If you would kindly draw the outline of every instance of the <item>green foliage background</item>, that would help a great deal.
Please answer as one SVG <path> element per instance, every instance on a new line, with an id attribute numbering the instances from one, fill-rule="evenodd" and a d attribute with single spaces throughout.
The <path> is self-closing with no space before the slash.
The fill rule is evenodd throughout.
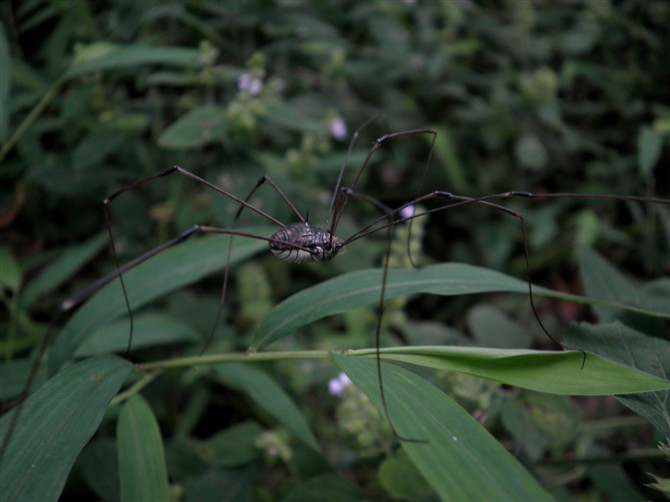
<path id="1" fill-rule="evenodd" d="M 31 362 L 59 303 L 116 268 L 107 248 L 102 201 L 120 188 L 177 163 L 243 198 L 262 174 L 270 175 L 311 223 L 323 222 L 352 131 L 368 121 L 348 158 L 347 185 L 376 136 L 406 129 L 433 128 L 439 133 L 431 156 L 429 135 L 408 135 L 390 142 L 375 155 L 357 189 L 394 208 L 434 189 L 475 197 L 510 190 L 550 193 L 612 194 L 665 198 L 666 205 L 571 197 L 506 201 L 526 218 L 532 282 L 560 291 L 582 292 L 601 303 L 592 310 L 558 300 L 560 293 L 537 290 L 536 302 L 544 324 L 557 336 L 575 319 L 625 324 L 576 327 L 565 335 L 569 344 L 667 380 L 670 289 L 661 277 L 670 271 L 670 155 L 667 148 L 670 131 L 670 4 L 664 1 L 574 2 L 336 1 L 28 1 L 3 3 L 0 39 L 0 213 L 3 319 L 2 400 L 9 405 L 20 392 Z M 242 352 L 288 318 L 301 320 L 320 293 L 334 298 L 336 316 L 301 324 L 278 337 L 270 349 L 283 352 L 263 364 L 219 364 L 222 360 L 177 363 L 162 373 L 132 373 L 126 384 L 137 384 L 102 415 L 130 368 L 121 361 L 88 357 L 115 352 L 124 357 L 129 329 L 122 295 L 116 282 L 71 317 L 60 317 L 49 359 L 52 374 L 75 359 L 85 362 L 56 373 L 66 381 L 103 369 L 115 378 L 98 406 L 94 439 L 60 466 L 74 462 L 73 472 L 49 476 L 51 493 L 87 493 L 105 500 L 166 495 L 186 500 L 303 499 L 315 493 L 335 499 L 457 497 L 422 457 L 421 444 L 398 445 L 369 402 L 350 387 L 340 396 L 328 395 L 328 381 L 339 373 L 324 351 L 373 347 L 376 318 L 373 299 L 359 309 L 339 302 L 334 292 L 379 287 L 379 275 L 342 275 L 382 265 L 384 235 L 358 241 L 333 262 L 300 267 L 276 262 L 263 242 L 237 238 L 223 320 L 207 355 Z M 508 349 L 551 348 L 522 295 L 435 296 L 457 293 L 409 286 L 399 274 L 398 285 L 410 287 L 387 302 L 382 337 L 389 358 L 420 364 L 419 374 L 447 392 L 523 462 L 523 468 L 480 428 L 462 419 L 477 445 L 469 453 L 495 451 L 484 471 L 518 483 L 511 496 L 658 498 L 648 472 L 670 476 L 655 443 L 669 436 L 668 391 L 628 396 L 621 401 L 642 417 L 630 414 L 612 397 L 632 375 L 594 359 L 585 366 L 583 393 L 574 382 L 563 394 L 608 395 L 570 400 L 555 389 L 576 374 L 580 362 L 566 358 L 555 374 L 542 369 L 543 355 L 529 350 L 510 363 L 510 375 L 499 371 Z M 150 261 L 155 268 L 127 278 L 136 327 L 131 361 L 146 363 L 199 354 L 216 318 L 228 241 L 218 237 L 198 238 Z M 112 204 L 114 242 L 124 263 L 197 224 L 229 227 L 237 205 L 175 174 L 125 194 Z M 410 245 L 422 266 L 452 261 L 490 268 L 526 280 L 520 222 L 490 208 L 472 205 L 439 212 L 415 222 Z M 378 214 L 369 204 L 351 201 L 337 233 L 345 238 Z M 295 218 L 275 193 L 265 186 L 251 202 L 283 222 Z M 428 352 L 439 364 L 401 348 L 406 345 L 488 347 L 496 354 Z M 400 370 L 389 369 L 390 391 L 401 407 L 403 387 L 433 393 Z M 407 269 L 407 229 L 398 227 L 391 252 L 393 266 Z M 44 424 L 43 408 L 28 406 L 15 431 L 20 439 L 38 436 L 19 424 Z M 364 365 L 347 369 L 358 386 L 372 396 L 376 374 Z M 133 423 L 148 430 L 139 467 L 132 464 Z M 239 225 L 266 237 L 275 231 L 267 221 L 246 213 Z M 146 472 L 147 490 L 133 478 L 141 466 L 158 464 L 166 458 L 167 469 Z M 446 423 L 459 423 L 457 404 L 440 400 Z M 426 427 L 430 448 L 444 444 L 440 429 Z M 633 360 L 601 348 L 611 336 Z M 446 285 L 455 271 L 434 267 L 427 270 Z M 444 451 L 444 462 L 465 466 L 458 452 Z M 489 493 L 483 485 L 464 488 L 463 497 Z M 523 291 L 526 286 L 506 282 L 503 288 L 478 291 Z M 306 292 L 282 310 L 274 305 L 298 292 Z M 331 128 L 342 120 L 349 135 L 340 138 Z M 427 397 L 416 406 L 437 407 L 439 398 Z M 602 303 L 627 304 L 638 310 L 605 308 Z M 398 409 L 398 422 L 419 423 Z M 139 306 L 143 290 L 157 298 Z M 464 466 L 463 478 L 482 476 Z M 611 387 L 594 388 L 608 374 Z M 48 378 L 44 365 L 34 388 Z M 539 373 L 523 373 L 537 362 Z M 476 280 L 468 268 L 463 281 Z"/>

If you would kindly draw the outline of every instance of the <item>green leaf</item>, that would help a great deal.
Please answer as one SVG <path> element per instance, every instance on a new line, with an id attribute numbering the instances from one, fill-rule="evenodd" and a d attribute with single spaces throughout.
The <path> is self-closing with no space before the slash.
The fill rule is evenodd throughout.
<path id="1" fill-rule="evenodd" d="M 167 315 L 155 314 L 144 314 L 134 318 L 132 345 L 133 350 L 147 347 L 184 342 L 197 342 L 201 340 L 196 330 L 190 325 L 174 319 Z M 105 326 L 95 332 L 81 344 L 74 354 L 79 357 L 127 351 L 129 340 L 129 320 L 120 320 Z"/>
<path id="2" fill-rule="evenodd" d="M 210 235 L 192 239 L 165 251 L 124 274 L 124 278 L 131 306 L 133 310 L 155 298 L 191 283 L 205 276 L 225 267 L 228 241 L 227 236 Z M 64 363 L 88 337 L 92 336 L 98 329 L 113 320 L 127 313 L 125 302 L 118 282 L 116 279 L 99 291 L 75 313 L 55 339 L 49 358 L 49 366 L 51 374 Z M 250 239 L 238 239 L 234 244 L 231 260 L 232 265 L 266 248 L 267 244 L 263 241 Z"/>
<path id="3" fill-rule="evenodd" d="M 8 41 L 5 30 L 5 22 L 1 20 L 0 25 L 0 144 L 4 145 L 8 138 L 10 133 L 9 129 L 10 119 L 10 109 L 9 102 L 11 86 L 12 64 L 12 58 Z"/>
<path id="4" fill-rule="evenodd" d="M 651 422 L 664 437 L 670 437 L 670 410 L 667 405 L 670 400 L 670 367 L 670 341 L 655 337 L 648 336 L 625 325 L 618 321 L 609 324 L 591 325 L 587 323 L 574 324 L 565 336 L 566 342 L 572 346 L 598 354 L 602 357 L 633 368 L 666 382 L 666 386 L 658 389 L 648 389 L 658 391 L 628 396 L 616 396 L 618 400 Z"/>
<path id="5" fill-rule="evenodd" d="M 383 358 L 395 360 L 437 369 L 455 371 L 500 382 L 506 384 L 537 391 L 568 395 L 604 395 L 634 393 L 666 389 L 670 389 L 670 381 L 609 360 L 588 352 L 582 369 L 583 354 L 578 351 L 541 351 L 526 349 L 498 349 L 471 347 L 457 347 L 437 346 L 435 347 L 403 347 L 385 348 L 380 350 Z M 347 355 L 376 357 L 376 349 L 348 350 Z"/>
<path id="6" fill-rule="evenodd" d="M 515 155 L 517 160 L 522 166 L 531 170 L 541 170 L 548 164 L 548 154 L 546 149 L 539 138 L 533 134 L 527 134 L 520 137 L 515 144 Z"/>
<path id="7" fill-rule="evenodd" d="M 363 305 L 378 302 L 382 283 L 382 271 L 378 269 L 368 269 L 345 274 L 295 294 L 275 307 L 266 315 L 254 336 L 253 349 L 259 350 L 303 326 L 329 315 L 345 312 Z M 451 296 L 491 292 L 502 292 L 528 294 L 528 283 L 492 270 L 456 263 L 444 263 L 411 270 L 389 270 L 386 291 L 386 300 L 411 294 L 424 293 Z M 593 303 L 670 318 L 670 314 L 645 310 L 634 306 L 562 293 L 533 285 L 533 294 L 580 303 Z"/>
<path id="8" fill-rule="evenodd" d="M 26 400 L 22 408 L 15 408 L 20 414 L 0 467 L 0 484 L 5 499 L 9 500 L 58 500 L 73 463 L 85 445 L 97 429 L 110 402 L 132 369 L 130 362 L 111 356 L 105 356 L 84 361 L 69 367 L 50 380 Z M 16 411 L 10 411 L 0 419 L 0 439 L 4 443 Z"/>
<path id="9" fill-rule="evenodd" d="M 263 431 L 259 425 L 255 422 L 247 421 L 230 427 L 206 440 L 201 442 L 197 450 L 199 454 L 207 464 L 217 467 L 230 468 L 243 466 L 250 463 L 256 458 L 260 456 L 260 451 L 255 445 L 256 441 Z"/>
<path id="10" fill-rule="evenodd" d="M 354 483 L 349 480 L 333 474 L 326 474 L 320 476 L 314 477 L 300 483 L 293 488 L 282 500 L 282 502 L 302 502 L 311 500 L 334 501 L 347 501 L 351 502 L 369 500 Z"/>
<path id="11" fill-rule="evenodd" d="M 430 487 L 407 455 L 405 450 L 400 449 L 398 453 L 385 459 L 380 466 L 378 472 L 379 481 L 386 491 L 395 499 L 409 500 L 419 498 L 428 497 L 431 493 Z"/>
<path id="12" fill-rule="evenodd" d="M 271 378 L 264 372 L 252 366 L 243 364 L 222 364 L 214 367 L 218 377 L 224 384 L 249 394 L 261 408 L 277 419 L 279 423 L 313 449 L 319 451 L 318 445 L 301 411 L 283 389 Z"/>
<path id="13" fill-rule="evenodd" d="M 65 248 L 60 257 L 42 271 L 39 276 L 27 284 L 23 292 L 21 299 L 21 303 L 25 308 L 29 307 L 38 299 L 40 295 L 55 288 L 68 278 L 76 271 L 100 251 L 108 241 L 108 237 L 104 234 L 100 234 L 78 245 Z"/>
<path id="14" fill-rule="evenodd" d="M 403 442 L 402 446 L 423 476 L 443 500 L 551 500 L 550 496 L 510 453 L 504 448 L 468 413 L 449 397 L 431 384 L 409 371 L 391 364 L 383 363 L 384 389 L 391 418 L 399 433 L 404 436 L 426 441 L 421 443 Z M 337 365 L 350 377 L 354 384 L 372 400 L 379 410 L 383 409 L 380 397 L 376 363 L 373 359 L 353 358 L 331 354 Z"/>
<path id="15" fill-rule="evenodd" d="M 127 140 L 126 134 L 122 131 L 112 129 L 106 126 L 95 128 L 79 142 L 73 152 L 72 157 L 72 166 L 74 170 L 79 171 L 87 169 L 98 168 L 102 167 L 101 164 L 108 156 L 117 151 Z"/>
<path id="16" fill-rule="evenodd" d="M 265 119 L 276 125 L 308 133 L 322 133 L 327 129 L 327 125 L 324 121 L 313 118 L 304 113 L 300 113 L 295 107 L 289 106 L 280 101 L 268 101 L 266 105 Z"/>
<path id="17" fill-rule="evenodd" d="M 250 470 L 243 471 L 235 470 L 226 471 L 218 470 L 210 470 L 186 487 L 185 498 L 186 502 L 218 502 L 222 501 L 241 502 L 251 502 L 251 491 L 254 484 L 254 471 Z"/>
<path id="18" fill-rule="evenodd" d="M 102 501 L 116 501 L 120 500 L 118 462 L 118 458 L 116 442 L 111 438 L 93 439 L 83 450 L 78 459 L 76 467 L 80 470 L 82 476 L 88 485 Z"/>
<path id="19" fill-rule="evenodd" d="M 226 134 L 228 122 L 226 110 L 220 107 L 210 105 L 206 105 L 191 111 L 179 119 L 162 133 L 158 141 L 160 146 L 170 149 L 179 149 L 198 148 L 211 143 L 220 143 Z"/>
<path id="20" fill-rule="evenodd" d="M 635 304 L 638 297 L 637 289 L 633 283 L 624 276 L 614 267 L 601 256 L 586 245 L 580 244 L 577 248 L 577 256 L 579 261 L 580 273 L 586 294 L 590 297 L 610 302 L 617 302 Z M 592 306 L 600 321 L 609 321 L 617 317 L 618 311 L 601 307 L 597 305 Z"/>
<path id="21" fill-rule="evenodd" d="M 151 409 L 141 396 L 136 394 L 131 397 L 121 410 L 117 426 L 118 455 L 121 492 L 121 501 L 166 501 L 170 499 L 170 494 L 163 443 L 158 425 Z"/>
<path id="22" fill-rule="evenodd" d="M 640 129 L 637 140 L 638 160 L 638 166 L 641 174 L 645 179 L 650 174 L 660 158 L 662 147 L 663 137 L 651 127 L 644 126 Z"/>
<path id="23" fill-rule="evenodd" d="M 92 44 L 90 54 L 86 56 L 81 55 L 65 73 L 62 78 L 67 79 L 88 73 L 97 71 L 132 67 L 142 65 L 157 64 L 172 65 L 180 67 L 195 68 L 204 65 L 201 60 L 202 52 L 198 49 L 179 47 L 156 47 L 144 45 L 131 45 L 123 47 L 117 47 L 106 44 L 103 50 L 98 51 L 94 44 Z M 86 51 L 87 47 L 83 47 L 82 51 Z"/>
<path id="24" fill-rule="evenodd" d="M 0 385 L 0 399 L 4 400 L 10 398 L 18 396 L 23 392 L 29 374 L 34 364 L 34 357 L 28 357 L 24 358 L 5 361 L 0 364 L 0 381 L 3 385 Z M 39 388 L 46 380 L 46 367 L 42 364 L 38 370 L 33 383 L 33 388 Z"/>
<path id="25" fill-rule="evenodd" d="M 520 324 L 510 319 L 502 310 L 491 304 L 480 303 L 470 308 L 467 314 L 467 320 L 469 329 L 478 345 L 486 347 L 497 348 L 525 348 L 529 346 L 531 342 L 529 334 Z"/>
<path id="26" fill-rule="evenodd" d="M 445 172 L 448 182 L 448 186 L 456 193 L 467 193 L 469 189 L 465 173 L 467 171 L 458 156 L 458 153 L 450 132 L 446 127 L 433 125 L 430 127 L 438 133 L 435 142 L 435 147 L 436 155 L 444 166 Z M 431 136 L 426 136 L 429 141 L 433 141 Z"/>
<path id="27" fill-rule="evenodd" d="M 21 283 L 22 277 L 21 267 L 13 254 L 9 248 L 2 246 L 4 247 L 0 247 L 0 286 L 7 288 L 12 291 L 16 291 Z"/>
<path id="28" fill-rule="evenodd" d="M 538 462 L 547 451 L 562 445 L 568 445 L 577 434 L 579 426 L 579 417 L 577 411 L 570 398 L 566 396 L 530 391 L 525 391 L 516 395 L 514 399 L 508 399 L 503 402 L 501 417 L 503 425 L 515 440 L 517 445 L 522 448 L 526 457 L 534 462 Z"/>

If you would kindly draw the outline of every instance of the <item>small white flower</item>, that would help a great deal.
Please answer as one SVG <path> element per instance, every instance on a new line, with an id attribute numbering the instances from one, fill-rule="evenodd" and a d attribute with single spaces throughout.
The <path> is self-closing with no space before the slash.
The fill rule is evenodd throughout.
<path id="1" fill-rule="evenodd" d="M 348 376 L 344 373 L 340 373 L 337 377 L 329 381 L 329 392 L 331 395 L 338 396 L 342 395 L 343 391 L 347 386 L 351 385 L 351 381 Z"/>
<path id="2" fill-rule="evenodd" d="M 347 127 L 345 121 L 340 117 L 334 117 L 330 122 L 330 133 L 333 138 L 340 141 L 346 139 L 347 135 Z"/>
<path id="3" fill-rule="evenodd" d="M 415 213 L 415 209 L 416 209 L 414 205 L 409 205 L 401 209 L 400 214 L 403 219 L 407 219 L 412 217 Z"/>
<path id="4" fill-rule="evenodd" d="M 248 73 L 243 73 L 238 79 L 238 90 L 241 92 L 246 92 L 253 96 L 257 95 L 261 92 L 263 85 L 261 79 L 253 77 Z"/>

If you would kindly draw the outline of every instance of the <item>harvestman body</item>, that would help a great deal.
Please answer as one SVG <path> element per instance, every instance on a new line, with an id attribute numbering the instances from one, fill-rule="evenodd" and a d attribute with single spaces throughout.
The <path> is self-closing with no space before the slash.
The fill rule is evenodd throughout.
<path id="1" fill-rule="evenodd" d="M 335 258 L 338 254 L 346 252 L 344 241 L 323 228 L 316 227 L 306 222 L 298 222 L 289 225 L 279 230 L 272 235 L 269 245 L 272 253 L 281 260 L 289 263 L 300 264 L 311 262 L 324 262 Z"/>

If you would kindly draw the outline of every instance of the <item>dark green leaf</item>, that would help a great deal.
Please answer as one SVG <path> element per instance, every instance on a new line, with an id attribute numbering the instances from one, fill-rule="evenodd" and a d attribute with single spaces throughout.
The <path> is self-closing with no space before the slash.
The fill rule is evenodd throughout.
<path id="1" fill-rule="evenodd" d="M 23 292 L 21 299 L 22 306 L 26 307 L 30 307 L 40 295 L 55 288 L 91 259 L 94 255 L 100 251 L 108 241 L 107 235 L 100 234 L 81 244 L 64 249 L 61 255 L 51 264 L 41 272 L 39 276 L 32 281 L 28 283 Z"/>
<path id="2" fill-rule="evenodd" d="M 616 396 L 621 402 L 650 421 L 663 436 L 670 437 L 670 416 L 668 406 L 670 399 L 670 355 L 670 341 L 647 336 L 626 326 L 618 321 L 609 324 L 593 325 L 582 323 L 573 326 L 566 334 L 566 342 L 572 346 L 598 354 L 602 357 L 630 367 L 665 381 L 667 385 L 664 390 L 628 396 Z"/>
<path id="3" fill-rule="evenodd" d="M 468 413 L 437 388 L 410 372 L 391 364 L 383 363 L 383 382 L 390 415 L 397 430 L 403 436 L 424 441 L 419 443 L 403 442 L 402 446 L 423 476 L 443 500 L 551 500 L 550 496 L 510 453 L 506 450 Z M 379 394 L 379 385 L 375 360 L 332 355 L 336 363 L 375 404 L 379 410 L 383 409 Z"/>
<path id="4" fill-rule="evenodd" d="M 69 367 L 54 377 L 27 399 L 20 410 L 20 414 L 0 468 L 0 484 L 3 494 L 8 500 L 58 500 L 72 465 L 82 449 L 97 429 L 110 402 L 133 367 L 127 361 L 111 356 L 106 356 L 87 360 Z M 8 412 L 0 419 L 0 440 L 4 442 L 15 412 Z"/>
<path id="5" fill-rule="evenodd" d="M 228 241 L 227 236 L 206 236 L 185 242 L 156 256 L 123 275 L 132 309 L 136 309 L 143 304 L 161 295 L 195 281 L 225 266 Z M 49 367 L 52 372 L 62 365 L 87 338 L 91 336 L 101 327 L 127 312 L 120 286 L 115 280 L 100 291 L 75 313 L 56 338 L 49 359 Z M 267 247 L 264 241 L 248 239 L 244 240 L 239 239 L 235 242 L 231 260 L 231 265 L 250 256 Z"/>
<path id="6" fill-rule="evenodd" d="M 651 127 L 643 126 L 640 130 L 638 136 L 638 165 L 641 175 L 646 178 L 651 172 L 659 160 L 662 148 L 663 137 Z"/>
<path id="7" fill-rule="evenodd" d="M 219 502 L 223 501 L 238 502 L 252 502 L 251 493 L 253 485 L 252 471 L 236 471 L 210 470 L 199 478 L 191 485 L 187 487 L 185 500 L 188 502 Z"/>
<path id="8" fill-rule="evenodd" d="M 301 502 L 309 500 L 338 501 L 349 501 L 353 502 L 358 501 L 368 500 L 357 486 L 347 479 L 332 474 L 328 474 L 308 479 L 296 485 L 281 502 Z"/>
<path id="9" fill-rule="evenodd" d="M 218 377 L 227 385 L 249 394 L 258 405 L 278 420 L 278 422 L 312 448 L 318 451 L 319 447 L 301 411 L 282 388 L 264 372 L 252 366 L 243 364 L 225 364 L 214 367 Z"/>
<path id="10" fill-rule="evenodd" d="M 202 340 L 192 326 L 165 315 L 155 314 L 145 314 L 134 317 L 132 344 L 131 348 L 135 350 L 141 348 L 182 342 L 198 342 Z M 129 339 L 129 322 L 125 320 L 120 320 L 104 326 L 84 341 L 74 354 L 78 357 L 125 351 L 128 347 Z"/>
<path id="11" fill-rule="evenodd" d="M 166 501 L 170 499 L 170 494 L 163 443 L 158 425 L 151 409 L 141 396 L 136 394 L 131 397 L 121 410 L 117 426 L 118 457 L 121 492 L 121 501 Z"/>
<path id="12" fill-rule="evenodd" d="M 173 124 L 163 132 L 158 141 L 162 147 L 172 149 L 184 149 L 200 147 L 212 143 L 220 143 L 226 134 L 228 126 L 228 121 L 225 109 L 217 106 L 206 105 L 191 111 Z"/>
<path id="13" fill-rule="evenodd" d="M 18 289 L 22 279 L 22 273 L 20 265 L 9 248 L 2 246 L 0 249 L 0 286 L 8 289 L 11 291 L 15 291 Z"/>
<path id="14" fill-rule="evenodd" d="M 263 431 L 258 424 L 254 422 L 243 422 L 228 428 L 202 442 L 198 450 L 200 457 L 210 465 L 216 467 L 227 468 L 242 467 L 250 463 L 261 454 L 260 449 L 256 447 L 256 441 Z"/>
<path id="15" fill-rule="evenodd" d="M 579 245 L 577 249 L 581 275 L 585 290 L 588 296 L 594 298 L 606 301 L 635 304 L 638 296 L 637 289 L 634 284 L 620 273 L 617 269 L 607 262 L 604 258 L 587 246 Z M 616 310 L 604 308 L 598 305 L 591 306 L 597 314 L 599 319 L 604 322 L 616 318 L 617 314 Z"/>
<path id="16" fill-rule="evenodd" d="M 202 53 L 199 49 L 180 47 L 157 47 L 146 45 L 131 45 L 124 47 L 119 47 L 103 43 L 104 47 L 96 44 L 80 49 L 82 53 L 77 61 L 63 75 L 64 80 L 95 71 L 108 70 L 122 68 L 128 68 L 141 65 L 156 64 L 172 65 L 176 66 L 194 68 L 202 65 L 201 59 Z"/>
<path id="17" fill-rule="evenodd" d="M 111 502 L 120 500 L 119 483 L 118 460 L 116 442 L 111 439 L 99 439 L 92 441 L 85 447 L 80 456 L 76 465 L 81 471 L 82 476 L 100 499 Z"/>
<path id="18" fill-rule="evenodd" d="M 253 349 L 259 350 L 305 325 L 332 314 L 341 313 L 363 305 L 378 302 L 382 281 L 382 271 L 375 269 L 358 271 L 342 275 L 296 294 L 275 307 L 264 318 L 254 337 Z M 443 295 L 461 295 L 490 292 L 529 293 L 527 283 L 492 270 L 455 263 L 445 263 L 411 270 L 389 270 L 386 291 L 386 300 L 402 296 L 420 293 Z M 549 290 L 533 285 L 533 294 L 580 303 L 595 303 L 638 311 L 644 310 L 635 307 L 601 300 L 596 300 Z M 670 317 L 670 315 L 661 312 L 653 314 Z"/>

